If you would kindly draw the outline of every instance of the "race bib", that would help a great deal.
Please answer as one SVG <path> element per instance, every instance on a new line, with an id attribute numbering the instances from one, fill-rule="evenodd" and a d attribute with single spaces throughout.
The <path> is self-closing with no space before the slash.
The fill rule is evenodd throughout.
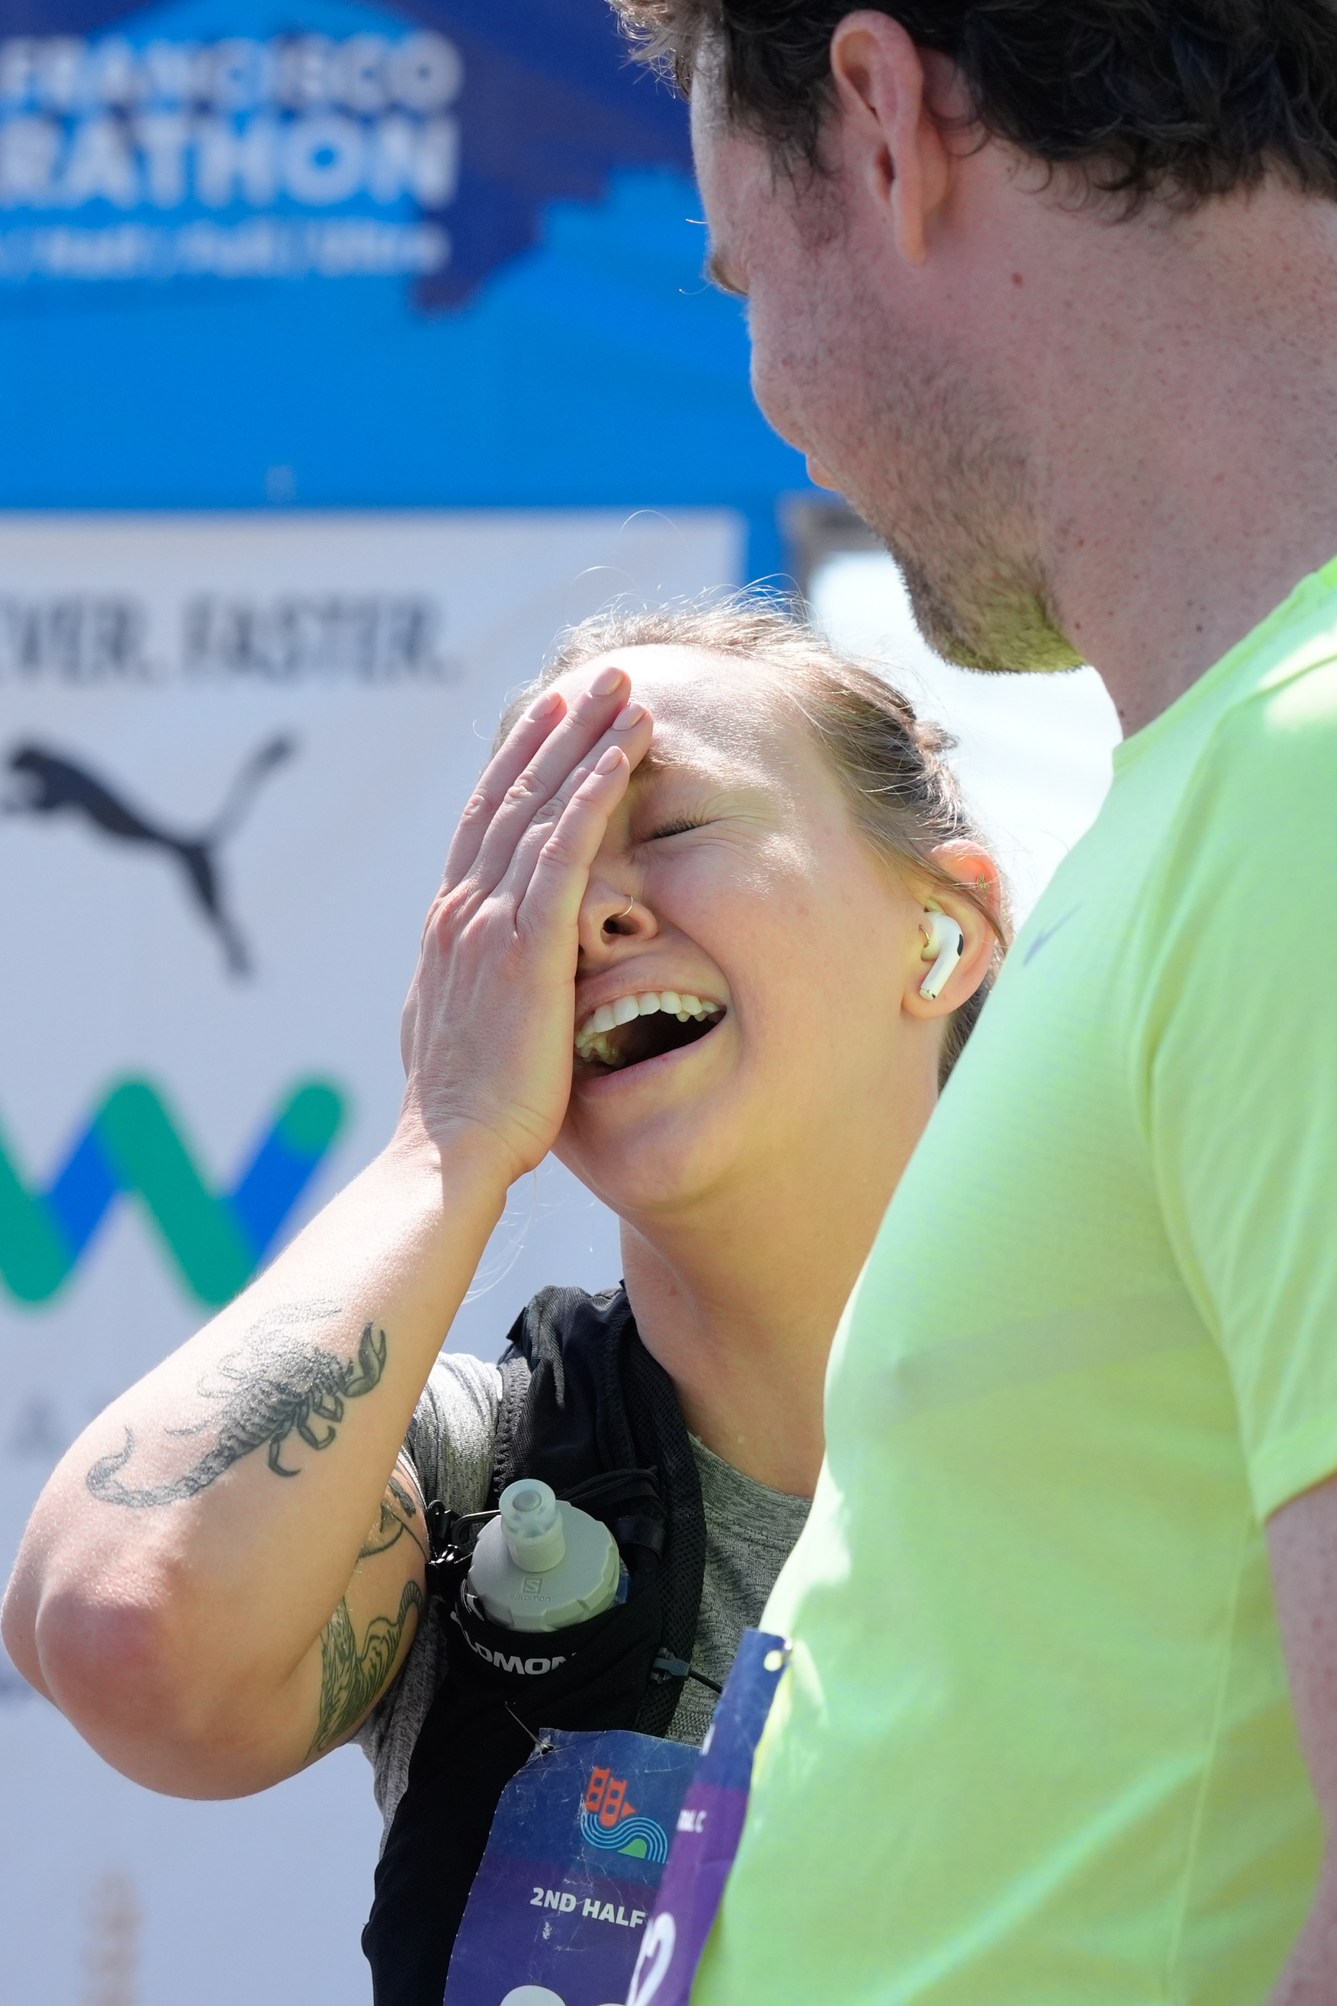
<path id="1" fill-rule="evenodd" d="M 677 1819 L 673 1845 L 649 1922 L 642 1936 L 626 2006 L 688 2006 L 691 1987 L 737 1851 L 747 1809 L 754 1755 L 791 1652 L 785 1639 L 750 1629 L 745 1634 Z M 548 2006 L 538 1997 L 511 2001 L 508 2006 Z"/>
<path id="2" fill-rule="evenodd" d="M 550 1730 L 501 1796 L 451 1959 L 443 2006 L 622 2006 L 699 1751 L 692 1747 L 622 1729 L 593 1734 Z"/>

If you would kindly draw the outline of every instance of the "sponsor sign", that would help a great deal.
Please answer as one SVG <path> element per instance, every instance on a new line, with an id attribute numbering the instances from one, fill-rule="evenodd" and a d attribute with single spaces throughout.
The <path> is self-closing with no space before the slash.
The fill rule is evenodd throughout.
<path id="1" fill-rule="evenodd" d="M 743 529 L 732 513 L 517 513 L 0 519 L 0 1319 L 0 1547 L 7 1561 L 46 1473 L 101 1406 L 196 1329 L 390 1134 L 400 1101 L 399 1012 L 445 849 L 507 696 L 534 672 L 559 628 L 622 592 L 641 600 L 737 578 Z M 167 2006 L 187 1983 L 194 2006 L 225 2006 L 242 1995 L 362 2002 L 369 1982 L 357 1939 L 370 1899 L 379 1825 L 364 1757 L 349 1750 L 268 1796 L 228 1805 L 175 1804 L 117 1777 L 0 1658 L 0 1756 L 11 1823 L 25 1834 L 0 1887 L 6 1995 L 74 2006 L 95 1998 Z M 544 1282 L 609 1283 L 619 1271 L 613 1223 L 582 1189 L 552 1165 L 517 1189 L 454 1339 L 495 1356 L 517 1309 Z"/>
<path id="2" fill-rule="evenodd" d="M 306 1082 L 290 1093 L 262 1133 L 230 1190 L 212 1191 L 161 1093 L 150 1080 L 116 1081 L 79 1132 L 46 1191 L 25 1188 L 22 1171 L 0 1142 L 0 1276 L 16 1304 L 46 1304 L 64 1288 L 119 1196 L 138 1197 L 153 1222 L 187 1292 L 203 1306 L 216 1307 L 230 1300 L 249 1281 L 344 1124 L 345 1097 L 329 1082 Z"/>

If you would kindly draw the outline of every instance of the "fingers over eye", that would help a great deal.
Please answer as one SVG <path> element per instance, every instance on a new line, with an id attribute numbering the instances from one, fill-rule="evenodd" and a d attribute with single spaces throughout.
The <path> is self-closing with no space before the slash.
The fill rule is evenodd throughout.
<path id="1" fill-rule="evenodd" d="M 514 886 L 519 924 L 525 928 L 576 927 L 591 868 L 597 856 L 613 810 L 625 792 L 632 768 L 625 751 L 617 747 L 605 748 L 591 770 L 586 771 L 525 869 L 517 855 L 516 876 L 525 878 Z"/>
<path id="2" fill-rule="evenodd" d="M 480 842 L 470 873 L 484 895 L 508 875 L 514 858 L 536 822 L 551 822 L 570 798 L 602 750 L 609 744 L 623 745 L 639 759 L 648 740 L 649 720 L 643 706 L 635 702 L 619 704 L 607 698 L 578 701 L 534 754 L 506 792 Z"/>
<path id="3" fill-rule="evenodd" d="M 602 818 L 600 842 L 614 808 L 625 792 L 632 770 L 644 754 L 652 734 L 652 719 L 642 705 L 628 705 L 556 791 L 534 814 L 516 841 L 498 884 L 518 904 L 523 898 L 543 846 L 550 840 L 570 805 L 587 784 L 596 778 L 603 784 L 595 787 L 591 795 Z"/>
<path id="4" fill-rule="evenodd" d="M 458 883 L 472 867 L 490 825 L 505 795 L 567 713 L 562 693 L 549 689 L 528 705 L 484 770 L 463 812 L 447 854 L 443 882 L 448 889 Z"/>

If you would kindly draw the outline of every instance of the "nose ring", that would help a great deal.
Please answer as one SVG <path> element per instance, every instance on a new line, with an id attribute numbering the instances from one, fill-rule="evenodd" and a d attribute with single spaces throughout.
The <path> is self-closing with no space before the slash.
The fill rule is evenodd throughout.
<path id="1" fill-rule="evenodd" d="M 629 914 L 635 902 L 634 896 L 628 899 L 627 907 L 613 916 L 604 924 L 609 925 L 619 922 Z"/>

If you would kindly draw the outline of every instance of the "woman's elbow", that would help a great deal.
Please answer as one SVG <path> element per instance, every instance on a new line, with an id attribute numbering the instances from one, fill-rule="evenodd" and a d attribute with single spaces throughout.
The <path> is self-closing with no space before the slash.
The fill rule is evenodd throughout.
<path id="1" fill-rule="evenodd" d="M 28 1659 L 37 1663 L 37 1683 L 93 1749 L 125 1776 L 154 1791 L 189 1798 L 229 1798 L 265 1788 L 300 1765 L 285 1744 L 276 1750 L 268 1726 L 277 1708 L 256 1690 L 251 1667 L 225 1666 L 179 1594 L 123 1588 L 118 1592 L 104 1582 L 93 1589 L 47 1586 L 38 1607 Z"/>
<path id="2" fill-rule="evenodd" d="M 20 1565 L 10 1579 L 0 1606 L 0 1639 L 5 1653 L 16 1671 L 44 1697 L 51 1697 L 42 1675 L 35 1634 L 36 1603 L 34 1589 Z"/>

